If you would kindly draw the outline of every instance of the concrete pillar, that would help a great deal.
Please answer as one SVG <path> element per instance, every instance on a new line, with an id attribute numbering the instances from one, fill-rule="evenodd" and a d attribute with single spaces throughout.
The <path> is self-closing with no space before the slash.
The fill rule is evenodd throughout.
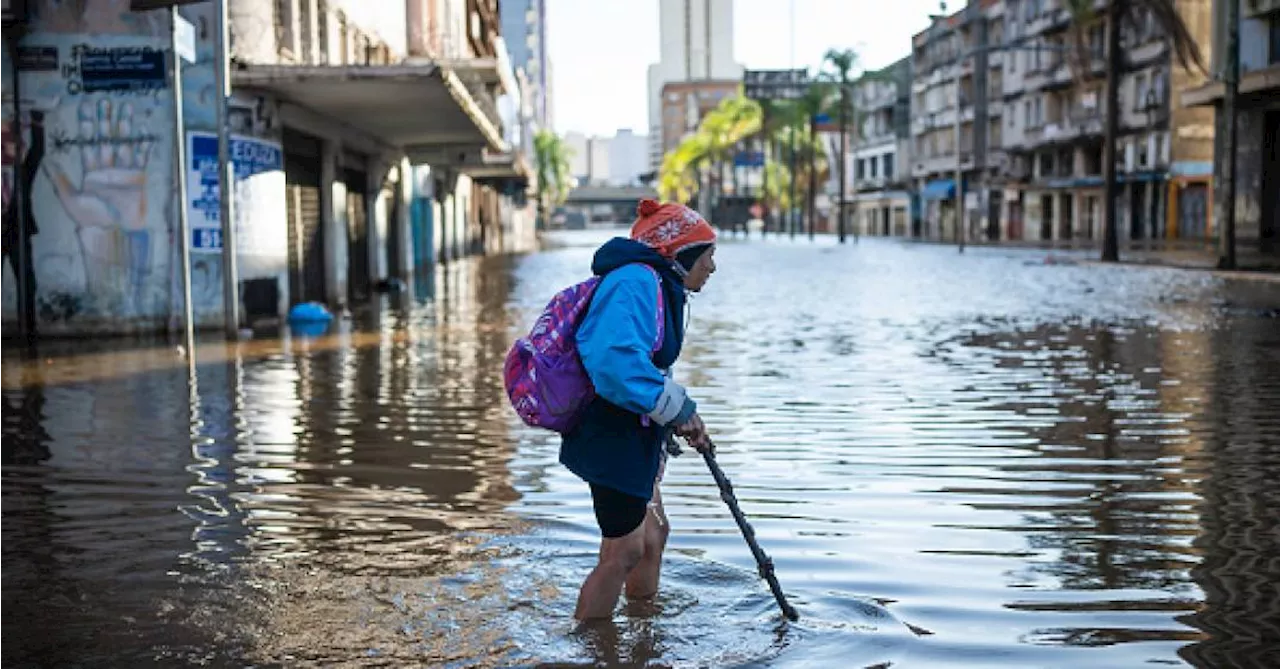
<path id="1" fill-rule="evenodd" d="M 1083 213 L 1084 200 L 1082 194 L 1077 190 L 1072 190 L 1070 196 L 1072 203 L 1072 219 L 1070 222 L 1072 239 L 1076 239 L 1080 237 L 1084 219 Z"/>
<path id="2" fill-rule="evenodd" d="M 1073 226 L 1076 210 L 1074 206 L 1074 190 L 1067 190 L 1060 194 L 1058 206 L 1058 217 L 1061 228 L 1059 235 L 1064 241 L 1070 241 L 1073 237 L 1074 226 Z M 1068 215 L 1068 208 L 1070 208 L 1070 215 Z"/>
<path id="3" fill-rule="evenodd" d="M 397 217 L 393 222 L 393 232 L 400 241 L 399 246 L 400 254 L 395 263 L 399 277 L 409 286 L 413 286 L 414 266 L 414 241 L 412 229 L 413 181 L 412 166 L 406 157 L 401 156 L 398 165 L 399 180 L 392 196 L 398 199 Z"/>
<path id="4" fill-rule="evenodd" d="M 1055 242 L 1060 241 L 1060 235 L 1062 210 L 1060 194 L 1050 190 L 1049 195 L 1052 208 L 1051 215 L 1049 217 L 1050 239 Z"/>
<path id="5" fill-rule="evenodd" d="M 388 166 L 379 160 L 371 159 L 366 162 L 365 202 L 368 240 L 366 247 L 367 252 L 368 283 L 372 286 L 386 276 L 387 238 L 387 209 L 385 205 L 385 194 L 382 186 Z"/>
<path id="6" fill-rule="evenodd" d="M 326 138 L 322 143 L 321 170 L 321 211 L 324 234 L 326 288 L 328 302 L 335 305 L 346 305 L 348 293 L 347 283 L 348 253 L 348 223 L 346 213 L 346 187 L 339 175 L 338 166 L 342 149 L 339 142 Z"/>

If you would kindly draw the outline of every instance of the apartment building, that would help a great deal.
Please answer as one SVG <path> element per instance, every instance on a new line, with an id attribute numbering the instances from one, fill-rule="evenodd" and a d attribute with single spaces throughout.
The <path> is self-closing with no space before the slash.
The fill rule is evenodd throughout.
<path id="1" fill-rule="evenodd" d="M 848 210 L 856 230 L 864 235 L 903 236 L 919 236 L 919 229 L 913 225 L 910 170 L 911 140 L 910 130 L 911 60 L 904 58 L 881 70 L 864 76 L 854 86 L 854 107 L 859 118 L 845 172 L 851 184 Z"/>
<path id="2" fill-rule="evenodd" d="M 227 4 L 231 66 L 227 124 L 230 136 L 235 253 L 243 324 L 282 316 L 293 303 L 319 300 L 341 308 L 374 298 L 381 282 L 428 272 L 434 262 L 511 247 L 520 237 L 532 237 L 532 215 L 522 197 L 529 170 L 497 108 L 502 96 L 521 97 L 499 34 L 496 0 L 390 0 L 376 4 L 354 0 L 233 0 Z M 163 330 L 182 324 L 181 247 L 191 248 L 192 308 L 199 326 L 222 325 L 224 255 L 218 182 L 214 3 L 183 4 L 179 12 L 195 29 L 195 62 L 183 66 L 180 99 L 170 75 L 172 18 L 167 10 L 135 10 L 130 0 L 99 0 L 89 13 L 80 4 L 36 0 L 5 22 L 5 135 L 32 137 L 21 164 L 13 164 L 20 208 L 5 208 L 20 219 L 26 261 L 19 281 L 5 280 L 5 320 L 18 317 L 42 334 L 84 335 Z M 192 231 L 185 240 L 178 225 L 184 208 Z M 187 199 L 177 197 L 177 174 L 185 175 Z M 87 132 L 89 118 L 112 132 Z M 184 126 L 177 128 L 177 104 L 183 105 Z M 76 150 L 54 150 L 57 141 Z"/>
<path id="3" fill-rule="evenodd" d="M 967 236 L 972 236 L 983 220 L 982 207 L 985 198 L 983 190 L 989 110 L 985 87 L 988 78 L 987 21 L 983 12 L 1002 8 L 996 0 L 987 0 L 981 3 L 974 2 L 949 16 L 935 16 L 927 29 L 913 36 L 911 61 L 912 81 L 910 106 L 912 118 L 911 175 L 921 200 L 923 220 L 922 237 L 936 239 L 959 239 L 962 212 Z"/>
<path id="4" fill-rule="evenodd" d="M 1006 0 L 1003 4 L 1001 103 L 1004 109 L 999 135 L 999 158 L 992 161 L 991 183 L 1000 185 L 1000 202 L 989 211 L 1000 219 L 991 229 L 1002 239 L 1018 240 L 1095 242 L 1103 238 L 1103 144 L 1106 16 L 1082 28 L 1088 54 L 1080 55 L 1072 36 L 1072 16 L 1061 0 Z M 1205 112 L 1175 108 L 1172 91 L 1203 81 L 1203 75 L 1183 70 L 1175 61 L 1166 38 L 1149 12 L 1122 26 L 1121 47 L 1125 53 L 1119 88 L 1120 101 L 1117 166 L 1122 191 L 1116 207 L 1120 240 L 1148 240 L 1175 237 L 1203 238 L 1210 232 L 1208 192 L 1211 187 L 1212 119 Z M 1194 35 L 1204 43 L 1208 36 L 1208 7 L 1181 1 L 1177 6 Z"/>
<path id="5" fill-rule="evenodd" d="M 1222 220 L 1228 207 L 1234 207 L 1237 239 L 1246 250 L 1252 247 L 1272 257 L 1280 253 L 1280 149 L 1280 60 L 1280 0 L 1235 0 L 1240 2 L 1239 17 L 1240 70 L 1235 159 L 1236 198 L 1234 203 L 1227 201 L 1224 188 L 1213 191 L 1214 220 Z M 1220 80 L 1184 90 L 1180 100 L 1186 107 L 1209 109 L 1215 114 L 1216 142 L 1213 169 L 1218 178 L 1223 178 L 1230 157 L 1225 146 L 1227 115 L 1221 112 L 1225 87 L 1220 79 L 1225 67 L 1225 48 L 1228 0 L 1214 0 L 1213 5 L 1213 45 L 1210 71 Z M 1179 225 L 1186 217 L 1185 208 L 1178 208 Z"/>

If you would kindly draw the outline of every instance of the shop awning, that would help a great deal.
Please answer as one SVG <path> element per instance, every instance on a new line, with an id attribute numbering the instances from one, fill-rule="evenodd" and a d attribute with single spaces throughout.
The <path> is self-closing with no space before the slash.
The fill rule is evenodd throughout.
<path id="1" fill-rule="evenodd" d="M 928 200 L 949 199 L 954 197 L 955 193 L 955 187 L 954 180 L 948 179 L 940 179 L 927 182 L 921 193 L 921 197 Z"/>

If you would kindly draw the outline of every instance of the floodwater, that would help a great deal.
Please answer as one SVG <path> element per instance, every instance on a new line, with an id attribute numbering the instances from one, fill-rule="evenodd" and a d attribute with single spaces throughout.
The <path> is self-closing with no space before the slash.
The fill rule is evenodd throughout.
<path id="1" fill-rule="evenodd" d="M 692 454 L 671 461 L 663 488 L 673 531 L 658 600 L 621 605 L 613 624 L 576 628 L 569 617 L 598 540 L 586 487 L 558 465 L 555 436 L 522 427 L 507 406 L 499 374 L 506 348 L 555 290 L 585 276 L 598 233 L 555 236 L 555 247 L 533 256 L 458 262 L 425 286 L 434 297 L 394 306 L 388 298 L 322 336 L 201 344 L 195 393 L 174 345 L 140 342 L 48 347 L 26 362 L 7 349 L 3 367 L 3 666 L 208 665 L 962 667 L 1277 667 L 1280 651 L 1280 282 L 1171 270 L 1076 263 L 1083 256 L 934 246 L 868 240 L 844 247 L 821 241 L 725 242 L 711 286 L 693 301 L 691 336 L 678 372 L 694 389 L 746 512 L 802 619 L 784 624 L 702 462 Z"/>

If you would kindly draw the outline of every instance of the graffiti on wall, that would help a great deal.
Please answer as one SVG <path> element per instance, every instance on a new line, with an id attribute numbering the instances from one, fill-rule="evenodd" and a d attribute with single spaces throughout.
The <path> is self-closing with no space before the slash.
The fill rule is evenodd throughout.
<path id="1" fill-rule="evenodd" d="M 169 226 L 171 147 L 172 102 L 166 75 L 167 22 L 160 12 L 131 12 L 129 0 L 54 0 L 30 4 L 30 31 L 11 49 L 13 62 L 6 64 L 6 81 L 17 80 L 17 95 L 6 101 L 6 129 L 15 149 L 12 163 L 20 168 L 21 184 L 11 180 L 12 190 L 22 192 L 21 205 L 6 207 L 6 236 L 17 227 L 18 213 L 26 220 L 21 234 L 13 233 L 15 243 L 21 243 L 29 259 L 25 278 L 41 324 L 85 319 L 93 322 L 162 317 L 168 312 Z M 8 271 L 3 284 L 5 316 L 16 315 L 16 280 Z"/>

